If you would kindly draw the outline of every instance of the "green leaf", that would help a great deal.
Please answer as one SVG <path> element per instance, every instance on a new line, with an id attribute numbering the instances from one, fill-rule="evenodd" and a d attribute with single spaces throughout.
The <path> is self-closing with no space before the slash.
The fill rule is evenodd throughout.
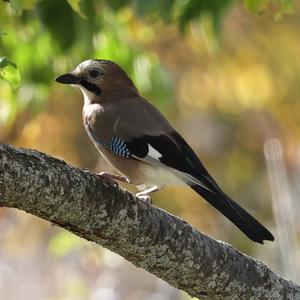
<path id="1" fill-rule="evenodd" d="M 77 16 L 74 12 L 70 6 L 66 1 L 56 0 L 52 0 L 50 1 L 40 1 L 37 6 L 38 11 L 40 19 L 45 28 L 48 29 L 52 37 L 53 43 L 58 45 L 64 52 L 69 50 L 73 46 L 76 41 L 76 35 L 75 20 Z"/>
<path id="2" fill-rule="evenodd" d="M 72 8 L 78 15 L 84 19 L 87 19 L 86 15 L 82 12 L 80 5 L 82 1 L 83 0 L 67 0 L 67 1 Z"/>
<path id="3" fill-rule="evenodd" d="M 11 87 L 14 91 L 19 87 L 21 78 L 19 71 L 14 63 L 10 62 L 6 57 L 1 57 L 0 60 L 0 79 L 1 79 L 9 83 Z"/>

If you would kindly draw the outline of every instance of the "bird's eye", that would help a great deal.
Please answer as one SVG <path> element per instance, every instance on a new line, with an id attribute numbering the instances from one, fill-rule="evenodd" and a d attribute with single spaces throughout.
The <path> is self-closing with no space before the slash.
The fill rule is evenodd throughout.
<path id="1" fill-rule="evenodd" d="M 89 71 L 89 76 L 94 79 L 100 78 L 101 75 L 101 71 L 98 69 L 93 69 Z"/>

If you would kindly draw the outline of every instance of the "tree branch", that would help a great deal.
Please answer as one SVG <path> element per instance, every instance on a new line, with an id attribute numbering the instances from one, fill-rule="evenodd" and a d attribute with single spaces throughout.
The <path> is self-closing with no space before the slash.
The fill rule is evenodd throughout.
<path id="1" fill-rule="evenodd" d="M 62 161 L 33 150 L 19 149 L 1 143 L 0 148 L 0 206 L 17 208 L 42 218 L 60 226 L 88 240 L 93 241 L 119 254 L 137 266 L 145 269 L 166 281 L 173 286 L 183 290 L 193 296 L 199 297 L 207 295 L 214 299 L 223 299 L 227 296 L 231 299 L 300 299 L 300 286 L 282 278 L 260 262 L 241 253 L 224 243 L 212 239 L 204 235 L 182 220 L 156 207 L 140 201 L 128 192 L 104 182 L 92 173 L 75 168 Z"/>

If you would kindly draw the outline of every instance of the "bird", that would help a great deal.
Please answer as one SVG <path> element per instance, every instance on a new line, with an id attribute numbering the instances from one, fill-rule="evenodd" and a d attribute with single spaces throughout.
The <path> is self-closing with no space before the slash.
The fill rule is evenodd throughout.
<path id="1" fill-rule="evenodd" d="M 79 88 L 83 94 L 84 102 L 82 113 L 83 124 L 89 137 L 105 160 L 120 174 L 118 175 L 102 172 L 98 175 L 109 180 L 116 180 L 128 182 L 136 186 L 139 192 L 135 195 L 142 200 L 149 200 L 150 194 L 168 185 L 188 186 L 207 201 L 241 230 L 252 241 L 263 244 L 265 240 L 274 241 L 274 236 L 265 227 L 225 193 L 209 173 L 190 146 L 162 114 L 158 109 L 147 100 L 141 96 L 138 90 L 126 72 L 116 63 L 110 60 L 102 59 L 90 59 L 82 62 L 72 71 L 55 78 L 56 82 L 63 84 L 68 84 Z"/>

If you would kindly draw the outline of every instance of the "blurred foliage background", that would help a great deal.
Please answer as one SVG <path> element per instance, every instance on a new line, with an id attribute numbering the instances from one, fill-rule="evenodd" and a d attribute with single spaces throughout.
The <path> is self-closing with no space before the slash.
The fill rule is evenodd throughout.
<path id="1" fill-rule="evenodd" d="M 153 102 L 171 121 L 193 147 L 222 187 L 237 201 L 266 225 L 276 236 L 275 242 L 260 246 L 249 241 L 228 221 L 190 190 L 170 187 L 154 195 L 153 200 L 155 204 L 183 218 L 205 233 L 228 242 L 242 251 L 261 260 L 284 276 L 299 281 L 300 275 L 299 221 L 296 217 L 299 212 L 300 146 L 300 100 L 300 38 L 300 5 L 289 0 L 262 0 L 226 1 L 168 0 L 163 1 L 129 0 L 1 0 L 0 5 L 0 141 L 23 147 L 34 148 L 65 160 L 74 165 L 98 170 L 110 170 L 87 138 L 81 123 L 82 96 L 78 91 L 55 84 L 54 77 L 72 69 L 83 60 L 90 58 L 112 59 L 126 69 L 143 95 Z M 187 295 L 171 287 L 143 270 L 137 269 L 116 254 L 78 238 L 37 218 L 15 210 L 0 209 L 0 299 L 73 299 L 111 300 L 120 299 L 190 299 Z"/>

